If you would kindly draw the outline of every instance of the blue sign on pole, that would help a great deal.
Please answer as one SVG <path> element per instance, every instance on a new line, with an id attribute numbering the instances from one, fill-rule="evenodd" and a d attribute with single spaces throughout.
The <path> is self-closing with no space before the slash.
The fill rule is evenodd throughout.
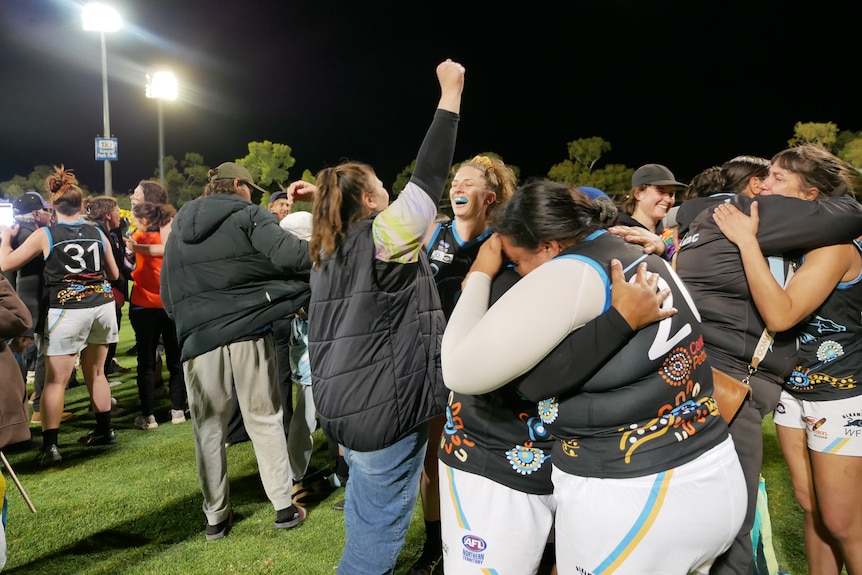
<path id="1" fill-rule="evenodd" d="M 118 144 L 116 138 L 95 138 L 95 159 L 98 161 L 114 161 L 118 160 Z"/>

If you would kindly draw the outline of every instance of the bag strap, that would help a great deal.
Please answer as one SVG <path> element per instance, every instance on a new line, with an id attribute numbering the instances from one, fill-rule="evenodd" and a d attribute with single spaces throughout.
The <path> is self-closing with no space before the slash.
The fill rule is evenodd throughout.
<path id="1" fill-rule="evenodd" d="M 765 356 L 775 336 L 775 332 L 770 331 L 765 328 L 754 350 L 752 358 L 748 367 L 748 374 L 742 381 L 749 385 L 751 376 L 757 371 L 760 363 Z M 794 274 L 794 266 L 790 264 L 784 283 L 785 290 Z"/>
<path id="2" fill-rule="evenodd" d="M 748 367 L 748 375 L 741 380 L 746 384 L 750 384 L 750 379 L 757 370 L 760 363 L 767 353 L 775 335 L 775 333 L 765 328 L 756 346 L 751 360 Z"/>

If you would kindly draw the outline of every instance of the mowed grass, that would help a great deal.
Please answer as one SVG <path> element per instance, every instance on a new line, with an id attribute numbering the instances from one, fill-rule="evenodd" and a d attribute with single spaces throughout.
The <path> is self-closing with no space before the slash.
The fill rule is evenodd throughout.
<path id="1" fill-rule="evenodd" d="M 205 522 L 201 509 L 202 500 L 197 482 L 191 424 L 171 425 L 168 399 L 161 399 L 155 415 L 161 426 L 148 432 L 132 428 L 137 411 L 137 390 L 133 373 L 109 379 L 123 382 L 111 389 L 124 413 L 113 418 L 119 441 L 115 446 L 88 448 L 77 443 L 77 438 L 91 430 L 95 420 L 88 416 L 89 401 L 84 385 L 67 389 L 66 408 L 75 415 L 60 426 L 60 448 L 65 460 L 57 467 L 42 470 L 35 461 L 37 452 L 4 452 L 38 512 L 32 514 L 5 469 L 9 507 L 7 531 L 8 561 L 3 573 L 51 575 L 129 574 L 134 575 L 201 574 L 263 574 L 322 575 L 335 573 L 344 540 L 343 513 L 330 508 L 345 495 L 343 487 L 324 494 L 322 501 L 309 507 L 308 520 L 294 530 L 273 529 L 274 510 L 264 495 L 251 442 L 232 446 L 227 450 L 232 504 L 236 518 L 233 530 L 225 539 L 207 543 L 203 533 Z M 807 575 L 801 528 L 801 511 L 795 500 L 770 417 L 764 423 L 764 473 L 767 483 L 776 551 L 781 565 L 793 575 Z M 424 533 L 421 506 L 418 502 L 397 569 L 399 575 L 405 574 L 421 549 Z M 315 451 L 310 471 L 320 478 L 332 467 L 322 432 L 315 433 Z M 124 355 L 135 339 L 126 317 L 122 318 L 118 363 L 134 369 L 136 357 Z M 722 504 L 704 497 L 705 511 L 692 521 L 708 520 L 708 506 Z M 32 426 L 33 439 L 41 440 L 41 428 Z"/>
<path id="2" fill-rule="evenodd" d="M 76 440 L 92 429 L 95 420 L 87 415 L 89 399 L 84 385 L 67 389 L 65 407 L 75 415 L 60 425 L 60 446 L 64 461 L 57 467 L 42 469 L 36 462 L 37 451 L 4 453 L 37 510 L 33 515 L 5 469 L 9 506 L 7 532 L 8 561 L 3 573 L 53 575 L 129 574 L 133 575 L 200 574 L 276 574 L 315 575 L 335 573 L 344 540 L 343 513 L 330 507 L 344 497 L 344 488 L 324 493 L 325 499 L 309 507 L 308 520 L 293 530 L 274 529 L 275 510 L 267 500 L 259 478 L 255 456 L 250 441 L 227 449 L 231 499 L 236 518 L 232 532 L 220 541 L 206 542 L 204 535 L 205 521 L 196 473 L 191 423 L 171 425 L 169 399 L 161 399 L 156 411 L 159 428 L 147 431 L 135 429 L 131 423 L 138 414 L 134 372 L 108 379 L 123 381 L 111 391 L 126 413 L 112 418 L 119 440 L 115 446 L 85 447 Z M 418 505 L 397 571 L 405 574 L 420 551 L 425 532 Z M 324 438 L 318 429 L 310 472 L 320 479 L 332 466 Z M 135 368 L 137 358 L 124 355 L 134 342 L 133 332 L 123 317 L 117 359 L 122 366 Z M 40 426 L 31 426 L 34 439 L 41 440 Z"/>

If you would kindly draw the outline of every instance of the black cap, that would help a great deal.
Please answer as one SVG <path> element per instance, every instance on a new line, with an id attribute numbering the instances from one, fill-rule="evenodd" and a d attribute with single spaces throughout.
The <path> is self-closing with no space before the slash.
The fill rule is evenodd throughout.
<path id="1" fill-rule="evenodd" d="M 271 204 L 280 199 L 284 199 L 287 200 L 288 196 L 286 192 L 284 191 L 279 191 L 272 194 L 269 200 L 270 205 Z"/>
<path id="2" fill-rule="evenodd" d="M 39 193 L 34 191 L 29 191 L 14 200 L 13 205 L 13 209 L 16 215 L 21 215 L 44 209 L 50 209 L 51 205 L 45 201 Z"/>
<path id="3" fill-rule="evenodd" d="M 634 173 L 632 179 L 632 188 L 636 188 L 642 185 L 655 185 L 660 186 L 662 185 L 687 187 L 687 184 L 675 180 L 673 173 L 665 166 L 660 164 L 646 164 L 637 169 Z"/>

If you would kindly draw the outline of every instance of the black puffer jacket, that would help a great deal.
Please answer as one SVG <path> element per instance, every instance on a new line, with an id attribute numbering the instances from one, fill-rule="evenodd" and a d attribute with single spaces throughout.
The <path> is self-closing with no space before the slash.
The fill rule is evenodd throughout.
<path id="1" fill-rule="evenodd" d="M 176 324 L 183 362 L 229 343 L 256 333 L 275 320 L 291 314 L 308 303 L 310 292 L 308 282 L 311 263 L 306 242 L 281 229 L 275 217 L 264 209 L 234 194 L 213 194 L 185 204 L 173 220 L 171 233 L 167 241 L 161 275 L 161 296 L 166 310 Z"/>
<path id="2" fill-rule="evenodd" d="M 371 226 L 372 217 L 352 224 L 337 255 L 322 262 L 320 268 L 312 273 L 314 291 L 309 314 L 309 344 L 314 400 L 322 427 L 327 436 L 350 449 L 366 452 L 384 448 L 398 441 L 420 424 L 444 413 L 447 392 L 443 386 L 439 352 L 445 321 L 432 274 L 424 252 L 414 264 L 388 264 L 403 268 L 402 273 L 413 276 L 401 289 L 389 292 L 382 290 L 376 278 L 383 263 L 376 262 Z"/>

